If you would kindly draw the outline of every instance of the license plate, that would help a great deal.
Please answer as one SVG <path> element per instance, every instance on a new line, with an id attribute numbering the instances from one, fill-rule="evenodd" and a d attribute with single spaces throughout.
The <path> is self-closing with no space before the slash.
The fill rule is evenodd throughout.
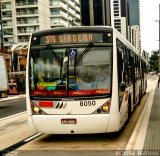
<path id="1" fill-rule="evenodd" d="M 77 120 L 76 122 L 76 119 L 61 119 L 61 124 L 76 124 Z"/>

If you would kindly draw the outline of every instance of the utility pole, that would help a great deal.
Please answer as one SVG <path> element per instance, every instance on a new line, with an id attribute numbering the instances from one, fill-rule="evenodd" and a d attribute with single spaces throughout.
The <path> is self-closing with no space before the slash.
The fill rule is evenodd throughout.
<path id="1" fill-rule="evenodd" d="M 160 3 L 159 5 L 159 56 L 160 54 Z"/>
<path id="2" fill-rule="evenodd" d="M 2 17 L 1 6 L 2 8 L 1 4 L 1 0 L 0 1 L 0 40 L 1 44 L 0 42 L 1 48 L 2 50 L 4 46 L 3 45 L 3 28 L 2 21 Z"/>
<path id="3" fill-rule="evenodd" d="M 159 39 L 157 40 L 159 43 L 158 47 L 159 45 L 158 49 L 157 54 L 157 66 L 160 73 L 160 3 L 159 5 L 159 19 L 154 21 L 157 22 L 158 22 L 159 26 Z"/>

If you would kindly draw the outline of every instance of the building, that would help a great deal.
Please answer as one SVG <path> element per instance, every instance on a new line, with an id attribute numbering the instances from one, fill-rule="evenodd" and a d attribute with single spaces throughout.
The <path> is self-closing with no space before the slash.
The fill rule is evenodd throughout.
<path id="1" fill-rule="evenodd" d="M 13 43 L 23 43 L 28 44 L 31 33 L 36 31 L 41 30 L 52 28 L 58 26 L 71 26 L 80 25 L 80 9 L 79 0 L 1 0 L 1 17 L 2 23 L 3 41 L 4 47 L 11 47 Z"/>
<path id="2" fill-rule="evenodd" d="M 137 49 L 138 50 L 141 52 L 141 45 L 140 28 L 140 23 L 139 12 L 140 14 L 139 7 L 139 0 L 113 0 L 113 4 L 114 18 L 114 27 L 130 41 Z"/>
<path id="3" fill-rule="evenodd" d="M 113 0 L 113 4 L 114 18 L 114 27 L 124 36 L 130 41 L 131 41 L 130 32 L 130 27 L 129 12 L 130 14 L 129 9 L 129 5 L 128 0 Z"/>
<path id="4" fill-rule="evenodd" d="M 81 25 L 87 26 L 100 25 L 105 25 L 112 26 L 113 24 L 114 23 L 110 20 L 112 20 L 111 5 L 110 0 L 80 0 L 81 12 Z"/>
<path id="5" fill-rule="evenodd" d="M 128 8 L 127 9 L 128 5 L 127 4 L 128 0 L 80 0 L 81 8 L 81 17 L 82 25 L 88 25 L 86 26 L 93 25 L 106 25 L 114 27 L 122 34 L 128 39 L 129 39 L 128 30 Z"/>
<path id="6" fill-rule="evenodd" d="M 140 13 L 139 4 L 139 0 L 128 0 L 129 4 L 129 19 L 131 27 L 131 42 L 136 48 L 139 52 L 140 54 L 141 52 L 141 39 L 140 35 L 141 37 L 140 32 Z"/>
<path id="7" fill-rule="evenodd" d="M 120 0 L 113 0 L 113 10 L 114 22 L 114 26 L 120 33 L 121 31 L 121 5 Z"/>
<path id="8" fill-rule="evenodd" d="M 131 42 L 140 53 L 141 51 L 141 45 L 140 40 L 141 42 L 140 30 L 140 26 L 138 25 L 134 25 L 132 26 L 131 27 Z"/>
<path id="9" fill-rule="evenodd" d="M 139 0 L 128 0 L 129 4 L 130 16 L 129 14 L 130 21 L 130 25 L 133 25 L 131 26 L 136 25 L 140 25 L 140 13 L 139 4 Z"/>

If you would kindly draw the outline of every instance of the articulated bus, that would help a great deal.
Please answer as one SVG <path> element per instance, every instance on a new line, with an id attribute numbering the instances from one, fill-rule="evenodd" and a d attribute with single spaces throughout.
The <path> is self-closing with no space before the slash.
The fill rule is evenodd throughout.
<path id="1" fill-rule="evenodd" d="M 82 27 L 67 27 L 55 28 L 48 30 L 36 32 L 31 35 L 27 61 L 26 88 L 26 96 L 28 117 L 28 121 L 31 129 L 35 132 L 53 134 L 74 134 L 101 133 L 116 132 L 120 130 L 129 119 L 136 105 L 140 103 L 140 99 L 146 91 L 147 83 L 147 70 L 145 60 L 140 56 L 138 52 L 116 29 L 106 26 L 90 26 L 86 27 L 80 26 Z"/>

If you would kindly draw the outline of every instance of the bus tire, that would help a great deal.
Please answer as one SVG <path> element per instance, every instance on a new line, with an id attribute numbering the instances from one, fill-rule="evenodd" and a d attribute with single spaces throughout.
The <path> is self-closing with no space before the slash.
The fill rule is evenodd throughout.
<path id="1" fill-rule="evenodd" d="M 139 88 L 139 96 L 138 105 L 140 105 L 141 99 L 141 91 L 140 93 L 141 90 Z"/>
<path id="2" fill-rule="evenodd" d="M 128 125 L 129 121 L 129 120 L 131 116 L 131 96 L 129 94 L 128 105 L 128 117 L 126 122 Z"/>
<path id="3" fill-rule="evenodd" d="M 147 80 L 145 83 L 145 88 L 143 96 L 144 95 L 146 94 L 147 84 Z"/>

